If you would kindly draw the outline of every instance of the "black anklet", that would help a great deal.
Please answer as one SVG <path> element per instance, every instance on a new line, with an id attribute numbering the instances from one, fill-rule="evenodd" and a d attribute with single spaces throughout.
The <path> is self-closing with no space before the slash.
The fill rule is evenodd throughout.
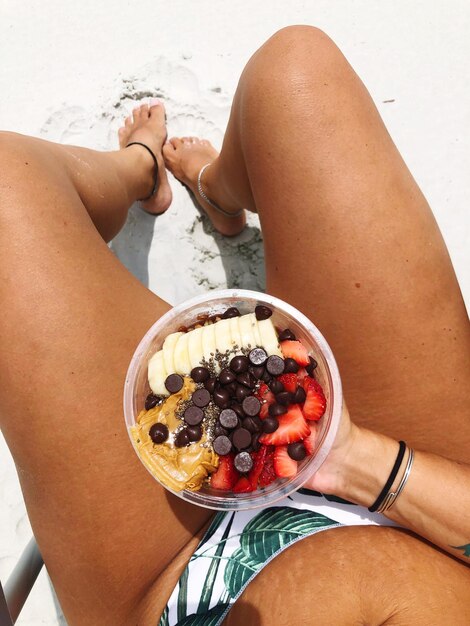
<path id="1" fill-rule="evenodd" d="M 133 145 L 137 145 L 141 146 L 147 150 L 151 156 L 154 162 L 155 170 L 155 180 L 153 188 L 149 196 L 138 200 L 139 201 L 144 201 L 148 200 L 153 197 L 157 189 L 158 179 L 158 163 L 155 155 L 151 149 L 145 144 L 141 142 L 132 142 L 128 144 L 127 143 L 126 148 Z"/>

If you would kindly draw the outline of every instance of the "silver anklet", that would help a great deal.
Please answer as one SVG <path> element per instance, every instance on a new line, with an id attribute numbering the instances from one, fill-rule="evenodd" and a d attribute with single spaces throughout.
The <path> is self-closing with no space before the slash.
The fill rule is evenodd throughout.
<path id="1" fill-rule="evenodd" d="M 199 172 L 198 176 L 197 185 L 198 192 L 201 198 L 214 209 L 222 214 L 227 217 L 234 218 L 239 216 L 243 213 L 244 209 L 240 209 L 235 213 L 231 213 L 222 208 L 208 198 L 204 192 L 202 188 L 202 184 L 201 180 L 204 172 L 208 167 L 212 163 L 208 163 L 203 166 Z"/>

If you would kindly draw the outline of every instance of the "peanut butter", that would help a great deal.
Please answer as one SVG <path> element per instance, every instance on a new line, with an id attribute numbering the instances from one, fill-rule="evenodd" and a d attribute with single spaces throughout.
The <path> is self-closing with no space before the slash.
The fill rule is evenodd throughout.
<path id="1" fill-rule="evenodd" d="M 178 448 L 174 446 L 171 434 L 181 425 L 181 421 L 176 415 L 176 410 L 180 402 L 188 400 L 197 387 L 190 377 L 185 377 L 183 386 L 180 391 L 169 396 L 162 404 L 147 411 L 143 410 L 138 416 L 136 425 L 131 428 L 131 433 L 142 460 L 150 471 L 154 475 L 165 485 L 174 491 L 180 491 L 185 489 L 196 491 L 200 489 L 205 478 L 211 473 L 215 471 L 218 465 L 218 456 L 213 450 L 211 446 L 206 447 L 207 437 L 205 433 L 200 441 L 192 443 L 188 446 Z M 150 427 L 157 422 L 165 424 L 171 433 L 167 441 L 161 444 L 154 444 L 149 435 Z"/>

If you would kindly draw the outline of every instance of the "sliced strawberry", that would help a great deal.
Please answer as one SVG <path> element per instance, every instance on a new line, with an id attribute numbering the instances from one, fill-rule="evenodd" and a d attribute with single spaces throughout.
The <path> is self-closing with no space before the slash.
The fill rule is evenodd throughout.
<path id="1" fill-rule="evenodd" d="M 307 350 L 300 341 L 296 340 L 292 341 L 291 340 L 287 340 L 280 343 L 281 351 L 284 358 L 293 358 L 300 366 L 304 366 L 310 363 L 308 354 Z"/>
<path id="2" fill-rule="evenodd" d="M 326 400 L 322 392 L 315 389 L 313 385 L 309 385 L 306 391 L 306 399 L 303 405 L 302 410 L 304 417 L 308 420 L 318 421 L 322 417 L 325 412 L 326 406 Z M 318 384 L 318 388 L 322 389 Z"/>
<path id="3" fill-rule="evenodd" d="M 306 392 L 307 392 L 309 388 L 311 388 L 315 391 L 324 395 L 323 390 L 320 384 L 313 378 L 309 376 L 305 376 L 304 380 L 303 381 L 303 387 Z"/>
<path id="4" fill-rule="evenodd" d="M 265 433 L 259 438 L 259 442 L 266 445 L 283 445 L 302 440 L 309 435 L 310 431 L 307 423 L 305 420 L 299 405 L 290 405 L 287 413 L 281 415 L 277 418 L 279 425 L 277 429 L 271 433 Z"/>
<path id="5" fill-rule="evenodd" d="M 287 450 L 287 446 L 279 446 L 275 448 L 274 457 L 274 468 L 275 472 L 278 477 L 294 477 L 297 473 L 298 465 L 296 461 L 290 457 Z"/>
<path id="6" fill-rule="evenodd" d="M 262 445 L 258 451 L 259 452 L 252 453 L 253 462 L 253 466 L 252 470 L 248 473 L 248 479 L 253 489 L 257 489 L 258 485 L 259 478 L 264 467 L 266 457 L 268 449 L 267 446 Z"/>
<path id="7" fill-rule="evenodd" d="M 283 384 L 286 391 L 293 393 L 296 391 L 297 385 L 297 374 L 293 373 L 281 374 L 277 379 Z"/>
<path id="8" fill-rule="evenodd" d="M 314 451 L 316 443 L 318 432 L 318 425 L 314 422 L 309 423 L 310 431 L 310 435 L 303 440 L 304 445 L 308 455 L 312 455 Z"/>
<path id="9" fill-rule="evenodd" d="M 239 475 L 234 465 L 234 455 L 230 454 L 228 455 L 219 457 L 219 465 L 215 473 L 212 474 L 211 479 L 211 486 L 216 489 L 228 491 L 232 489 L 236 483 L 239 477 Z"/>
<path id="10" fill-rule="evenodd" d="M 261 419 L 265 419 L 268 415 L 269 406 L 275 402 L 274 394 L 270 391 L 269 387 L 264 383 L 262 383 L 259 388 L 255 395 L 260 400 L 261 404 L 261 409 L 259 415 Z"/>
<path id="11" fill-rule="evenodd" d="M 233 488 L 234 493 L 244 493 L 253 491 L 254 489 L 251 484 L 248 478 L 244 476 L 241 476 Z"/>
<path id="12" fill-rule="evenodd" d="M 298 383 L 299 385 L 303 386 L 303 382 L 306 376 L 308 375 L 306 370 L 304 368 L 300 368 L 297 373 L 297 377 Z"/>
<path id="13" fill-rule="evenodd" d="M 276 479 L 276 475 L 274 469 L 274 454 L 275 448 L 272 446 L 268 446 L 267 449 L 265 461 L 264 466 L 261 472 L 259 479 L 259 487 L 265 487 L 272 483 Z"/>

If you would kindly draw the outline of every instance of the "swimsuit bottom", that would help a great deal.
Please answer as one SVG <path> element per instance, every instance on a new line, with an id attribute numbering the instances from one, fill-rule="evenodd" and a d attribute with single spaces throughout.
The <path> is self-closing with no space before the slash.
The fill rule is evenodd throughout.
<path id="1" fill-rule="evenodd" d="M 246 511 L 217 513 L 181 576 L 159 621 L 158 626 L 220 626 L 230 609 L 246 587 L 261 570 L 268 563 L 282 551 L 297 541 L 321 531 L 343 526 L 360 525 L 397 525 L 380 514 L 372 514 L 365 508 L 335 497 L 304 489 L 299 490 L 270 507 Z"/>

